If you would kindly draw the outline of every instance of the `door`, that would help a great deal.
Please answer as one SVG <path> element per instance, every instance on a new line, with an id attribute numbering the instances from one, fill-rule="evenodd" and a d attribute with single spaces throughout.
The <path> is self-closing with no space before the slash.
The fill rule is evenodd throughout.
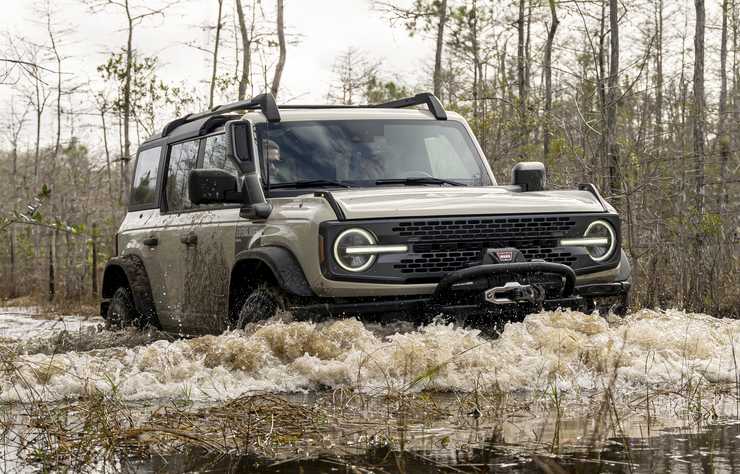
<path id="1" fill-rule="evenodd" d="M 192 240 L 187 240 L 198 217 L 199 212 L 189 201 L 187 183 L 189 171 L 197 166 L 200 140 L 196 139 L 176 143 L 169 146 L 167 164 L 163 186 L 163 201 L 161 209 L 161 225 L 157 230 L 159 258 L 163 277 L 162 294 L 165 305 L 160 311 L 160 321 L 166 330 L 186 334 L 192 332 L 194 323 L 188 316 L 188 303 L 185 299 L 186 267 L 185 260 L 193 250 L 194 244 Z"/>
<path id="2" fill-rule="evenodd" d="M 127 214 L 119 230 L 118 243 L 122 255 L 136 255 L 143 261 L 149 281 L 156 310 L 161 319 L 161 312 L 167 305 L 164 295 L 166 291 L 164 284 L 164 275 L 161 263 L 159 242 L 158 235 L 162 224 L 158 189 L 164 167 L 164 154 L 161 145 L 153 145 L 139 150 L 134 173 Z"/>
<path id="3" fill-rule="evenodd" d="M 234 258 L 235 230 L 238 223 L 243 222 L 239 217 L 239 205 L 195 205 L 189 200 L 187 183 L 189 172 L 196 167 L 221 168 L 238 175 L 238 166 L 225 158 L 223 134 L 214 134 L 201 139 L 180 142 L 170 146 L 169 157 L 164 187 L 163 225 L 159 232 L 161 258 L 166 290 L 166 329 L 177 332 L 193 334 L 222 331 L 226 326 L 229 277 Z"/>
<path id="4" fill-rule="evenodd" d="M 239 216 L 240 205 L 228 204 L 199 205 L 198 216 L 187 235 L 197 243 L 191 245 L 185 259 L 185 267 L 186 279 L 184 291 L 185 299 L 188 303 L 189 317 L 199 332 L 219 333 L 226 329 L 228 322 L 228 301 L 230 272 L 234 262 L 237 225 L 242 224 L 246 221 Z M 225 155 L 225 140 L 222 132 L 202 138 L 201 155 L 197 166 L 201 168 L 222 169 L 238 177 L 240 173 L 238 166 Z"/>

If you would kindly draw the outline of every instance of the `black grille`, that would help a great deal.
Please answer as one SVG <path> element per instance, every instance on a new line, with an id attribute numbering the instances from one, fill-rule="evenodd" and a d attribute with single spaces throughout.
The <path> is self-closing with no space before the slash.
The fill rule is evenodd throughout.
<path id="1" fill-rule="evenodd" d="M 480 264 L 484 249 L 491 248 L 514 247 L 521 251 L 528 261 L 539 259 L 549 262 L 571 265 L 578 259 L 569 252 L 557 250 L 558 245 L 557 238 L 569 235 L 576 224 L 575 219 L 565 216 L 539 216 L 533 217 L 448 219 L 437 219 L 404 221 L 393 227 L 392 231 L 403 238 L 418 242 L 412 245 L 412 252 L 395 264 L 394 268 L 404 274 L 430 274 L 454 271 Z"/>
<path id="2" fill-rule="evenodd" d="M 497 238 L 549 238 L 566 236 L 576 225 L 576 221 L 570 217 L 553 216 L 551 217 L 525 217 L 440 220 L 417 220 L 401 222 L 391 229 L 402 237 L 415 238 L 422 240 L 489 238 L 493 236 Z"/>
<path id="3" fill-rule="evenodd" d="M 494 248 L 514 247 L 521 251 L 524 257 L 529 261 L 539 259 L 549 262 L 571 265 L 578 259 L 570 253 L 556 248 L 557 240 L 508 240 L 506 241 L 486 241 L 427 243 L 412 245 L 412 252 L 393 267 L 406 274 L 417 273 L 432 273 L 453 271 L 480 264 L 485 249 Z"/>

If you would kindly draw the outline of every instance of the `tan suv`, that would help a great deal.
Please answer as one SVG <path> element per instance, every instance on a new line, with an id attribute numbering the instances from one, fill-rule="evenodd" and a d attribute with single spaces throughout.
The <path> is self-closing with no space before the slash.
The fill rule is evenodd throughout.
<path id="1" fill-rule="evenodd" d="M 488 318 L 558 307 L 587 309 L 625 303 L 630 285 L 630 265 L 622 249 L 619 216 L 591 184 L 567 191 L 545 190 L 545 172 L 542 163 L 520 163 L 514 167 L 512 185 L 498 184 L 470 128 L 458 114 L 447 112 L 433 95 L 426 93 L 394 102 L 363 106 L 278 106 L 269 94 L 176 119 L 139 148 L 127 213 L 117 235 L 117 254 L 106 267 L 102 292 L 101 314 L 114 325 L 155 325 L 168 331 L 189 334 L 218 331 L 271 317 L 281 309 L 300 317 L 342 316 L 427 317 L 438 315 L 475 315 Z"/>

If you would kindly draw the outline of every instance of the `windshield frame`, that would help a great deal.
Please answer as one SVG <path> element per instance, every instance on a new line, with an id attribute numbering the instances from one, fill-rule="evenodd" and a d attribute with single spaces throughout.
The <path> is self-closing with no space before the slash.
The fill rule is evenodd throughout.
<path id="1" fill-rule="evenodd" d="M 460 133 L 460 137 L 466 146 L 480 176 L 480 183 L 466 184 L 466 186 L 493 186 L 497 184 L 490 167 L 471 131 L 464 121 L 458 120 L 431 121 L 424 118 L 370 118 L 366 117 L 352 118 L 324 118 L 301 120 L 284 120 L 276 123 L 266 122 L 258 122 L 254 124 L 255 146 L 259 159 L 263 184 L 267 191 L 272 195 L 269 159 L 265 156 L 261 143 L 265 140 L 270 138 L 269 131 L 277 128 L 311 126 L 322 125 L 340 122 L 366 122 L 373 121 L 391 123 L 403 125 L 430 125 L 450 127 L 455 129 Z M 290 182 L 281 181 L 279 190 L 281 195 L 287 194 L 304 193 L 308 189 L 345 188 L 331 185 L 318 185 L 313 187 L 298 186 L 294 188 L 289 187 Z M 334 181 L 340 182 L 351 188 L 365 188 L 388 187 L 388 185 L 379 185 L 375 183 L 376 179 L 358 180 L 344 180 L 338 179 Z M 417 185 L 432 186 L 449 186 L 444 184 L 423 183 Z M 410 184 L 398 183 L 402 187 Z M 390 179 L 398 178 L 391 175 Z M 297 179 L 298 183 L 304 179 Z"/>

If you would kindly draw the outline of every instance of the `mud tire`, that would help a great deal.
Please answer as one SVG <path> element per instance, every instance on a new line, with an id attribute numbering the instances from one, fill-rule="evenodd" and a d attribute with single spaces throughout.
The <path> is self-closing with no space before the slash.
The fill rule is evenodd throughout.
<path id="1" fill-rule="evenodd" d="M 287 306 L 284 296 L 280 290 L 270 285 L 259 285 L 247 296 L 239 312 L 236 328 L 240 329 L 244 329 L 247 324 L 261 322 L 269 319 L 275 316 L 279 310 L 285 310 Z"/>
<path id="2" fill-rule="evenodd" d="M 118 287 L 111 298 L 106 317 L 108 327 L 113 328 L 122 328 L 134 326 L 141 327 L 142 317 L 136 309 L 131 290 L 127 287 Z"/>

